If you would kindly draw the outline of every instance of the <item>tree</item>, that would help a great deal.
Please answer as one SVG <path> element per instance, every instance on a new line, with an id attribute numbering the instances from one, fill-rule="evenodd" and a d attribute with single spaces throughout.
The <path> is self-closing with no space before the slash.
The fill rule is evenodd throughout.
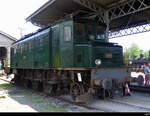
<path id="1" fill-rule="evenodd" d="M 129 49 L 129 57 L 132 58 L 139 57 L 142 51 L 139 49 L 138 45 L 137 45 L 133 43 Z"/>
<path id="2" fill-rule="evenodd" d="M 149 51 L 144 51 L 144 55 L 145 57 L 149 57 Z"/>
<path id="3" fill-rule="evenodd" d="M 127 48 L 124 53 L 124 56 L 127 58 L 133 58 L 140 57 L 140 54 L 143 53 L 144 53 L 143 50 L 140 49 L 137 44 L 133 43 L 130 48 Z"/>
<path id="4" fill-rule="evenodd" d="M 128 65 L 129 61 L 129 59 L 134 58 L 136 57 L 137 59 L 137 57 L 140 58 L 141 53 L 144 54 L 145 59 L 146 58 L 150 57 L 149 54 L 150 56 L 150 50 L 148 51 L 146 51 L 139 49 L 138 45 L 134 44 L 132 44 L 130 48 L 126 48 L 124 54 L 124 61 L 125 65 Z"/>

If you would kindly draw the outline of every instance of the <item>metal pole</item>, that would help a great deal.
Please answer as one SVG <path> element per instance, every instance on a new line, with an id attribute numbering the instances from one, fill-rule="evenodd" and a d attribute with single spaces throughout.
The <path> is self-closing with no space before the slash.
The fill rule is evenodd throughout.
<path id="1" fill-rule="evenodd" d="M 107 27 L 106 28 L 106 42 L 109 42 L 109 23 L 110 25 L 109 13 L 107 9 L 104 14 L 104 20 Z"/>

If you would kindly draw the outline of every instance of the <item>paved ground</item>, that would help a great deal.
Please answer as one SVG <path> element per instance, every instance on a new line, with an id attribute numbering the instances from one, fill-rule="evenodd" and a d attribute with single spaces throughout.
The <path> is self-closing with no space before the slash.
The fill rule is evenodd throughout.
<path id="1" fill-rule="evenodd" d="M 0 81 L 0 103 L 1 109 L 0 107 L 0 112 L 88 112 L 86 111 L 88 110 L 81 107 L 77 107 L 79 106 L 69 104 L 53 98 L 41 96 L 31 92 L 22 88 L 20 88 L 12 86 L 8 83 L 1 80 Z"/>
<path id="2" fill-rule="evenodd" d="M 25 90 L 25 89 L 12 86 L 5 82 L 0 80 L 0 103 L 1 109 L 0 107 L 0 112 L 143 112 L 147 113 L 146 112 L 150 113 L 150 94 L 132 92 L 132 96 L 127 96 L 122 98 L 108 99 L 104 100 L 100 99 L 94 99 L 89 103 L 87 105 L 95 108 L 100 110 L 89 110 L 85 108 L 70 104 L 66 102 L 60 101 L 60 100 L 49 97 L 40 96 L 40 95 L 33 93 L 28 90 Z M 1 77 L 1 78 L 6 79 L 5 77 Z"/>
<path id="3" fill-rule="evenodd" d="M 90 104 L 91 106 L 103 109 L 107 112 L 150 112 L 150 96 L 149 94 L 145 94 L 134 92 L 132 92 L 132 96 L 127 96 L 122 98 L 118 98 L 105 100 L 92 100 L 94 101 Z"/>

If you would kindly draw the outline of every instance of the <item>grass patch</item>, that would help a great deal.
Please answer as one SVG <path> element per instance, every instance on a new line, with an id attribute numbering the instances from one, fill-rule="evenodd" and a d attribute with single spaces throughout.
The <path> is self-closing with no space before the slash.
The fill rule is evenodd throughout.
<path id="1" fill-rule="evenodd" d="M 52 104 L 47 104 L 46 109 L 51 112 L 67 112 L 67 105 L 57 106 L 59 107 L 55 106 L 51 105 Z"/>
<path id="2" fill-rule="evenodd" d="M 33 93 L 32 100 L 34 103 L 43 103 L 43 98 L 41 96 L 35 95 Z"/>
<path id="3" fill-rule="evenodd" d="M 21 94 L 27 96 L 31 96 L 33 94 L 29 91 L 25 90 L 21 92 Z"/>
<path id="4" fill-rule="evenodd" d="M 0 96 L 0 100 L 1 99 L 7 98 L 4 96 Z"/>
<path id="5" fill-rule="evenodd" d="M 0 84 L 0 88 L 5 89 L 10 89 L 12 87 L 11 84 L 7 83 L 3 84 Z"/>

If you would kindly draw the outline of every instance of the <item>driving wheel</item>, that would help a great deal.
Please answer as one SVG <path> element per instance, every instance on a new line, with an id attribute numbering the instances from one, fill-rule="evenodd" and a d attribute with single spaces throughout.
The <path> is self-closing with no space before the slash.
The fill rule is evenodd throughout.
<path id="1" fill-rule="evenodd" d="M 77 97 L 81 95 L 84 94 L 84 88 L 82 84 L 80 83 L 75 82 L 71 84 L 70 89 L 70 93 L 72 97 L 72 98 L 75 102 L 76 98 Z"/>

